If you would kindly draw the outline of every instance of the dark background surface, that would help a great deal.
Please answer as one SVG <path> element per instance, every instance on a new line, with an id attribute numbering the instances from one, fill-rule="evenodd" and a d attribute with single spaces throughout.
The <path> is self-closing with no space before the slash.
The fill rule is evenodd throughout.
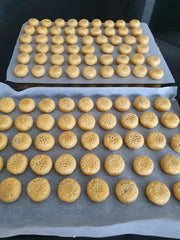
<path id="1" fill-rule="evenodd" d="M 0 81 L 5 81 L 7 68 L 22 24 L 30 18 L 35 17 L 39 19 L 48 18 L 53 21 L 57 18 L 63 18 L 66 20 L 69 18 L 74 18 L 78 19 L 86 18 L 90 21 L 94 18 L 99 18 L 103 21 L 109 19 L 116 21 L 118 19 L 124 19 L 127 23 L 133 18 L 137 18 L 141 21 L 147 21 L 159 47 L 170 69 L 178 86 L 180 85 L 180 4 L 180 0 L 88 0 L 25 0 L 0 0 L 0 51 L 1 55 L 0 60 Z M 103 238 L 109 240 L 162 240 L 168 238 L 161 238 L 150 236 L 126 235 L 113 237 Z M 18 240 L 58 240 L 65 239 L 69 240 L 73 238 L 65 238 L 45 236 L 18 236 L 7 239 Z M 154 6 L 151 17 L 151 10 L 154 3 Z M 77 238 L 82 240 L 91 238 Z M 12 87 L 16 88 L 15 84 L 11 84 Z"/>

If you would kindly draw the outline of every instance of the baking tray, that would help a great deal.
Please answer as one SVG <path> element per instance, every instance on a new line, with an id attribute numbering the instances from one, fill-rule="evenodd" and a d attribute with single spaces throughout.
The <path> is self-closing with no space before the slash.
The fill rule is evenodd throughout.
<path id="1" fill-rule="evenodd" d="M 168 129 L 159 124 L 155 129 L 146 129 L 140 125 L 134 130 L 143 134 L 145 138 L 152 131 L 160 131 L 167 137 L 167 145 L 162 151 L 152 151 L 145 144 L 142 149 L 134 150 L 128 149 L 124 143 L 120 150 L 116 151 L 109 151 L 103 145 L 103 141 L 102 137 L 108 132 L 99 128 L 98 123 L 98 118 L 102 113 L 95 108 L 89 113 L 96 117 L 96 125 L 93 131 L 97 132 L 101 138 L 99 147 L 90 151 L 100 157 L 101 163 L 101 170 L 94 176 L 86 176 L 81 173 L 79 166 L 79 162 L 82 156 L 89 152 L 81 147 L 79 140 L 77 145 L 74 149 L 65 150 L 60 147 L 57 140 L 62 131 L 57 126 L 57 120 L 59 116 L 64 114 L 57 109 L 52 114 L 56 121 L 56 126 L 49 132 L 55 137 L 56 143 L 54 148 L 48 152 L 54 162 L 58 156 L 64 153 L 70 153 L 77 159 L 77 168 L 74 173 L 69 176 L 75 179 L 80 183 L 82 191 L 80 198 L 74 203 L 68 204 L 60 201 L 57 196 L 57 188 L 60 181 L 66 178 L 57 174 L 54 169 L 48 174 L 43 176 L 49 180 L 52 192 L 49 198 L 42 202 L 36 203 L 29 199 L 26 193 L 26 187 L 29 181 L 37 176 L 29 168 L 22 175 L 16 176 L 22 183 L 22 193 L 19 199 L 10 205 L 0 201 L 0 237 L 7 237 L 22 234 L 29 234 L 52 235 L 70 237 L 75 236 L 98 237 L 104 237 L 125 234 L 138 234 L 180 238 L 180 221 L 179 210 L 180 204 L 172 194 L 170 201 L 165 205 L 161 207 L 152 204 L 146 197 L 145 192 L 145 188 L 150 181 L 155 180 L 161 181 L 167 185 L 171 191 L 173 184 L 180 180 L 180 175 L 173 176 L 167 175 L 160 169 L 159 163 L 162 157 L 166 154 L 174 154 L 178 156 L 180 155 L 173 151 L 169 145 L 170 139 L 173 135 L 180 132 L 180 125 L 175 129 Z M 76 103 L 76 107 L 72 114 L 77 118 L 83 113 L 78 110 L 77 105 L 78 100 L 84 96 L 89 96 L 95 102 L 98 97 L 103 96 L 109 97 L 114 101 L 118 95 L 127 96 L 132 101 L 137 96 L 142 94 L 150 99 L 152 107 L 149 109 L 155 112 L 159 118 L 161 114 L 153 108 L 153 101 L 159 96 L 166 96 L 171 100 L 172 104 L 171 111 L 179 115 L 180 111 L 179 105 L 175 99 L 177 87 L 153 88 L 102 88 L 97 88 L 93 89 L 87 88 L 47 88 L 30 88 L 20 92 L 16 92 L 1 82 L 0 87 L 0 98 L 8 96 L 13 98 L 18 106 L 19 100 L 25 97 L 32 97 L 38 103 L 43 97 L 50 97 L 55 100 L 56 104 L 60 98 L 65 96 L 72 97 Z M 115 196 L 114 189 L 117 182 L 124 178 L 134 180 L 139 188 L 139 195 L 137 200 L 130 204 L 124 204 L 117 200 Z M 94 203 L 86 196 L 86 185 L 93 177 L 99 177 L 105 180 L 109 184 L 110 194 L 108 198 L 102 203 Z M 108 175 L 103 168 L 103 164 L 106 157 L 113 153 L 121 155 L 125 161 L 126 166 L 124 172 L 119 176 L 113 177 Z M 133 159 L 137 156 L 143 154 L 152 158 L 155 168 L 152 175 L 145 177 L 139 176 L 134 173 L 132 169 Z M 7 148 L 0 152 L 0 154 L 6 162 L 9 157 L 16 152 L 10 145 L 12 137 L 18 132 L 14 127 L 4 133 L 9 137 L 9 143 Z M 123 139 L 128 130 L 121 128 L 119 121 L 122 113 L 116 111 L 113 106 L 111 112 L 117 116 L 117 127 L 110 131 L 115 131 L 121 135 Z M 33 146 L 23 153 L 30 159 L 35 155 L 41 153 Z M 35 126 L 28 132 L 32 137 L 33 141 L 37 134 L 41 132 Z M 6 167 L 0 174 L 0 181 L 8 177 L 14 176 L 7 172 Z M 84 132 L 77 125 L 72 131 L 76 133 L 79 139 Z M 15 111 L 9 114 L 14 120 L 20 113 L 17 107 Z M 37 108 L 30 115 L 35 119 L 41 114 Z M 140 116 L 141 112 L 136 111 L 132 106 L 128 112 L 133 112 Z"/>
<path id="2" fill-rule="evenodd" d="M 34 61 L 34 57 L 36 53 L 35 48 L 35 38 L 36 34 L 33 35 L 33 39 L 32 43 L 33 51 L 30 55 L 31 59 L 28 65 L 29 69 L 29 72 L 27 76 L 23 78 L 17 78 L 13 73 L 14 67 L 18 64 L 17 60 L 17 56 L 20 54 L 19 49 L 20 43 L 19 39 L 23 32 L 23 28 L 27 23 L 27 22 L 22 25 L 22 27 L 14 49 L 12 57 L 10 61 L 9 66 L 7 70 L 6 79 L 8 81 L 19 83 L 25 83 L 48 84 L 113 84 L 166 84 L 175 82 L 171 73 L 159 49 L 149 28 L 146 23 L 141 23 L 141 27 L 144 34 L 149 36 L 149 44 L 148 44 L 150 48 L 149 52 L 144 56 L 147 57 L 152 55 L 159 56 L 161 60 L 159 67 L 164 70 L 164 77 L 159 80 L 153 80 L 147 76 L 143 78 L 137 78 L 132 75 L 132 72 L 127 78 L 122 78 L 114 74 L 112 78 L 106 79 L 102 78 L 99 73 L 99 70 L 102 65 L 98 62 L 95 66 L 97 73 L 96 77 L 92 80 L 88 80 L 82 77 L 82 73 L 77 79 L 69 79 L 66 75 L 65 71 L 68 65 L 67 60 L 69 56 L 66 51 L 67 47 L 66 43 L 63 44 L 65 50 L 63 54 L 65 61 L 65 63 L 61 66 L 63 71 L 62 76 L 58 79 L 53 79 L 49 77 L 48 73 L 48 69 L 52 66 L 50 62 L 50 58 L 52 54 L 49 52 L 47 53 L 48 59 L 47 63 L 44 64 L 46 71 L 45 75 L 40 78 L 35 78 L 31 73 L 31 68 L 35 65 Z M 114 46 L 114 51 L 112 54 L 114 61 L 111 66 L 115 69 L 117 65 L 115 61 L 116 57 L 120 54 L 118 50 L 119 46 Z M 103 54 L 100 50 L 100 46 L 95 43 L 95 37 L 93 45 L 95 48 L 95 54 L 98 58 Z M 84 62 L 84 55 L 80 53 L 78 54 L 82 57 L 82 62 L 79 67 L 81 72 L 84 67 L 87 66 Z M 48 32 L 48 45 L 51 46 L 51 40 L 52 36 Z M 81 50 L 82 46 L 81 42 L 81 37 L 78 36 L 78 41 L 77 46 L 78 44 Z M 131 57 L 135 52 L 136 44 L 132 47 L 132 51 L 129 57 Z M 144 64 L 149 71 L 150 67 L 145 62 Z M 62 35 L 65 40 L 64 30 L 62 28 Z M 131 71 L 134 66 L 130 63 Z M 104 30 L 102 26 L 102 35 Z M 123 36 L 122 38 L 122 44 L 123 42 Z"/>

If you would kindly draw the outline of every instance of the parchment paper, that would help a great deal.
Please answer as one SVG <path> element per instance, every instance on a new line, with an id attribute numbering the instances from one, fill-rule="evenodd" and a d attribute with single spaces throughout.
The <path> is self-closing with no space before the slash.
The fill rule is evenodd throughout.
<path id="1" fill-rule="evenodd" d="M 48 152 L 54 162 L 58 156 L 64 153 L 70 153 L 77 159 L 77 168 L 74 173 L 69 176 L 75 179 L 80 183 L 82 191 L 80 198 L 74 203 L 68 204 L 60 201 L 57 196 L 57 188 L 59 183 L 64 177 L 57 174 L 53 168 L 51 172 L 43 177 L 49 180 L 51 187 L 51 194 L 49 198 L 43 202 L 37 203 L 30 200 L 26 193 L 26 187 L 29 181 L 38 176 L 31 171 L 29 166 L 25 173 L 16 177 L 22 182 L 22 193 L 19 199 L 15 202 L 11 204 L 0 202 L 0 237 L 6 237 L 21 234 L 30 234 L 53 235 L 70 237 L 77 236 L 103 237 L 130 233 L 168 237 L 180 238 L 180 216 L 179 214 L 180 204 L 172 194 L 170 201 L 165 205 L 161 207 L 155 205 L 148 201 L 145 194 L 145 189 L 148 183 L 153 180 L 158 180 L 164 183 L 172 190 L 173 184 L 180 180 L 180 175 L 172 176 L 164 174 L 159 165 L 162 157 L 167 154 L 176 154 L 179 158 L 179 154 L 172 150 L 169 145 L 170 139 L 173 135 L 180 132 L 180 125 L 175 129 L 167 129 L 159 123 L 157 127 L 150 130 L 145 128 L 140 125 L 134 130 L 143 134 L 144 138 L 152 131 L 160 131 L 167 137 L 167 144 L 164 150 L 158 151 L 151 151 L 145 143 L 142 149 L 134 150 L 129 150 L 124 143 L 120 150 L 116 151 L 109 151 L 103 145 L 103 136 L 109 131 L 101 130 L 98 124 L 98 120 L 101 114 L 95 107 L 90 113 L 96 118 L 96 125 L 93 131 L 97 132 L 100 137 L 100 144 L 97 149 L 90 151 L 99 157 L 101 161 L 101 170 L 94 176 L 86 176 L 81 173 L 79 166 L 79 162 L 82 156 L 89 152 L 82 147 L 80 143 L 80 136 L 85 132 L 77 126 L 71 131 L 77 134 L 78 139 L 78 143 L 74 149 L 66 150 L 62 149 L 58 143 L 58 137 L 62 132 L 57 125 L 57 120 L 59 116 L 63 114 L 57 108 L 52 114 L 56 121 L 56 125 L 49 133 L 55 137 L 56 143 L 54 148 Z M 172 105 L 171 111 L 179 115 L 180 111 L 177 101 L 175 99 L 177 87 L 155 88 L 102 88 L 94 88 L 93 90 L 88 88 L 51 88 L 32 88 L 19 92 L 13 90 L 4 84 L 0 84 L 0 97 L 11 96 L 15 101 L 18 107 L 19 100 L 25 97 L 32 97 L 37 103 L 45 97 L 51 97 L 57 104 L 60 98 L 66 96 L 72 97 L 76 103 L 76 108 L 72 113 L 77 119 L 82 113 L 78 110 L 77 105 L 78 100 L 84 96 L 90 96 L 95 103 L 96 99 L 103 95 L 110 97 L 113 101 L 120 95 L 126 96 L 133 102 L 134 98 L 139 95 L 147 96 L 151 102 L 151 110 L 155 112 L 159 119 L 161 114 L 153 108 L 153 102 L 159 96 L 166 96 L 171 99 Z M 130 204 L 124 204 L 117 200 L 114 191 L 115 185 L 122 179 L 130 179 L 136 182 L 139 189 L 139 195 L 137 200 Z M 86 196 L 86 185 L 93 177 L 99 177 L 105 180 L 109 184 L 110 192 L 108 199 L 101 203 L 94 203 Z M 112 153 L 120 154 L 125 162 L 126 166 L 124 172 L 119 176 L 113 177 L 108 175 L 105 171 L 103 166 L 105 158 Z M 139 155 L 145 155 L 151 157 L 154 163 L 155 167 L 152 175 L 145 177 L 139 176 L 134 173 L 132 169 L 132 165 L 134 158 Z M 6 163 L 10 156 L 16 152 L 11 146 L 11 138 L 18 132 L 14 127 L 4 133 L 9 137 L 9 143 L 7 148 L 0 153 Z M 117 118 L 117 126 L 112 130 L 120 134 L 124 140 L 125 135 L 129 130 L 123 129 L 119 123 L 122 113 L 116 111 L 113 106 L 111 111 Z M 40 153 L 33 144 L 31 148 L 23 153 L 30 159 L 34 156 Z M 35 126 L 28 132 L 34 141 L 36 135 L 41 132 Z M 8 177 L 12 176 L 5 168 L 0 174 L 0 181 Z M 36 110 L 29 114 L 36 120 L 40 113 L 36 106 Z M 17 106 L 15 112 L 9 114 L 14 120 L 20 113 Z M 128 112 L 133 112 L 140 116 L 141 112 L 136 111 L 132 106 Z"/>
<path id="2" fill-rule="evenodd" d="M 27 76 L 23 78 L 18 78 L 13 74 L 13 70 L 17 64 L 17 56 L 20 54 L 19 49 L 20 43 L 19 39 L 23 32 L 23 26 L 28 24 L 26 22 L 22 27 L 14 49 L 14 50 L 7 72 L 6 80 L 13 82 L 19 83 L 23 83 L 60 84 L 162 84 L 173 83 L 175 82 L 171 73 L 159 49 L 149 28 L 147 24 L 141 22 L 141 27 L 144 34 L 149 36 L 149 46 L 150 50 L 145 56 L 145 58 L 152 55 L 159 56 L 161 60 L 159 67 L 163 69 L 164 73 L 164 77 L 159 80 L 153 80 L 147 76 L 143 78 L 137 78 L 132 75 L 132 72 L 127 78 L 122 78 L 114 74 L 112 78 L 106 79 L 102 78 L 99 73 L 99 68 L 100 70 L 101 65 L 98 61 L 95 67 L 97 71 L 97 74 L 95 78 L 91 80 L 84 79 L 81 74 L 77 79 L 70 79 L 66 76 L 65 71 L 68 65 L 67 60 L 69 56 L 66 51 L 67 47 L 66 43 L 63 44 L 65 50 L 63 54 L 65 62 L 62 66 L 63 74 L 59 79 L 54 79 L 50 78 L 48 74 L 48 70 L 51 66 L 50 59 L 51 55 L 50 51 L 47 53 L 48 59 L 47 63 L 45 65 L 46 73 L 43 77 L 39 78 L 35 78 L 31 73 L 31 68 L 35 65 L 34 61 L 34 57 L 36 53 L 35 47 L 36 47 L 35 39 L 36 33 L 33 37 L 33 40 L 31 44 L 33 48 L 33 52 L 30 54 L 31 58 L 29 65 L 28 63 L 29 72 Z M 112 66 L 115 69 L 117 65 L 115 59 L 120 54 L 118 50 L 120 46 L 114 46 L 114 51 L 112 55 L 114 59 Z M 95 37 L 93 45 L 95 48 L 95 55 L 99 58 L 103 54 L 100 49 L 100 46 L 95 43 Z M 84 54 L 79 53 L 82 59 L 82 63 L 78 66 L 81 72 L 84 67 L 87 66 L 84 62 Z M 135 53 L 135 49 L 137 45 L 137 43 L 132 47 L 132 51 L 129 56 L 130 57 Z M 48 32 L 48 45 L 51 46 L 51 40 L 52 36 Z M 81 39 L 78 35 L 78 41 L 77 45 L 79 45 L 80 49 L 82 48 Z M 144 64 L 149 71 L 150 67 L 145 62 Z M 62 35 L 65 40 L 64 30 L 62 28 Z M 134 65 L 130 63 L 128 65 L 133 69 Z M 102 35 L 104 30 L 102 27 Z M 122 37 L 122 45 L 124 37 Z M 129 28 L 129 35 L 131 31 Z"/>

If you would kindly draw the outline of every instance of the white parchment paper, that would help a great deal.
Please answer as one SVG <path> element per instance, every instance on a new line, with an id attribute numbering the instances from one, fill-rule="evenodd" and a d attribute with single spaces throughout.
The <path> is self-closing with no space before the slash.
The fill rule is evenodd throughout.
<path id="1" fill-rule="evenodd" d="M 114 74 L 112 78 L 106 79 L 102 78 L 99 73 L 99 70 L 101 66 L 99 60 L 95 66 L 97 73 L 95 78 L 91 80 L 87 80 L 83 78 L 82 74 L 76 79 L 70 79 L 66 76 L 65 71 L 68 65 L 67 60 L 69 56 L 66 51 L 68 45 L 65 42 L 63 45 L 65 49 L 63 55 L 66 62 L 61 66 L 63 71 L 62 76 L 58 79 L 54 79 L 50 78 L 48 74 L 48 70 L 52 65 L 50 62 L 51 55 L 50 50 L 47 54 L 48 60 L 46 64 L 44 64 L 46 70 L 46 74 L 40 78 L 36 78 L 31 74 L 31 70 L 34 65 L 35 67 L 34 58 L 36 52 L 35 48 L 36 46 L 35 39 L 36 33 L 33 37 L 33 40 L 31 44 L 33 48 L 33 52 L 30 55 L 31 59 L 29 65 L 28 63 L 29 72 L 27 76 L 23 78 L 17 78 L 13 73 L 14 67 L 18 64 L 17 60 L 17 56 L 20 54 L 19 49 L 20 43 L 19 39 L 23 32 L 23 26 L 28 25 L 25 22 L 22 27 L 14 49 L 13 54 L 8 67 L 7 72 L 6 80 L 13 82 L 20 83 L 24 83 L 57 84 L 162 84 L 173 83 L 175 82 L 171 73 L 159 49 L 149 28 L 146 23 L 141 23 L 141 27 L 144 34 L 149 36 L 149 46 L 150 50 L 146 55 L 145 53 L 145 58 L 152 55 L 159 56 L 161 60 L 159 67 L 164 71 L 164 77 L 159 80 L 154 80 L 148 77 L 148 75 L 143 78 L 137 78 L 132 75 L 132 72 L 127 78 L 122 78 Z M 116 62 L 116 57 L 120 54 L 118 50 L 120 46 L 114 46 L 114 51 L 112 55 L 114 59 L 112 66 L 115 69 L 117 65 Z M 103 54 L 100 49 L 100 46 L 95 43 L 95 36 L 93 45 L 95 48 L 95 55 L 99 58 Z M 78 66 L 81 72 L 84 67 L 87 66 L 84 62 L 84 56 L 80 51 L 79 55 L 81 56 L 82 60 L 81 64 Z M 130 59 L 135 52 L 135 50 L 137 43 L 132 47 L 132 51 L 129 55 Z M 78 36 L 78 42 L 77 44 L 81 49 L 83 45 L 81 43 L 81 37 Z M 52 36 L 48 32 L 48 45 L 51 46 L 51 40 Z M 144 64 L 149 71 L 150 67 L 145 62 Z M 62 29 L 62 35 L 65 39 L 64 29 Z M 128 65 L 133 69 L 134 65 L 130 63 Z M 102 27 L 102 35 L 104 31 Z M 124 37 L 122 37 L 122 45 Z M 131 30 L 129 28 L 129 35 Z"/>
<path id="2" fill-rule="evenodd" d="M 172 190 L 173 184 L 180 180 L 180 175 L 173 176 L 167 175 L 160 169 L 160 161 L 163 156 L 167 154 L 174 154 L 180 157 L 177 153 L 173 151 L 169 145 L 170 139 L 173 135 L 180 132 L 180 126 L 175 129 L 167 129 L 159 123 L 157 127 L 149 130 L 140 125 L 134 130 L 143 134 L 144 138 L 152 131 L 160 131 L 167 137 L 167 145 L 162 151 L 151 151 L 145 143 L 142 149 L 134 150 L 129 150 L 124 143 L 120 150 L 116 151 L 109 151 L 103 145 L 103 136 L 108 132 L 99 128 L 98 121 L 101 114 L 95 107 L 90 113 L 96 118 L 96 125 L 93 131 L 97 132 L 100 137 L 100 144 L 97 149 L 90 151 L 99 157 L 101 161 L 101 170 L 94 176 L 86 176 L 81 173 L 79 166 L 79 162 L 82 156 L 89 152 L 80 145 L 80 138 L 84 131 L 80 129 L 77 125 L 72 131 L 77 134 L 78 139 L 78 143 L 74 149 L 66 150 L 62 149 L 58 143 L 58 137 L 62 132 L 57 125 L 57 120 L 62 113 L 57 108 L 52 114 L 56 121 L 56 125 L 49 133 L 55 137 L 56 143 L 54 148 L 48 152 L 54 162 L 58 156 L 64 153 L 70 153 L 77 159 L 77 168 L 74 173 L 69 176 L 75 179 L 80 183 L 82 191 L 80 198 L 74 203 L 69 204 L 59 201 L 57 194 L 57 188 L 59 183 L 64 177 L 57 174 L 53 168 L 51 172 L 43 177 L 49 180 L 51 187 L 51 194 L 49 198 L 43 202 L 37 203 L 30 200 L 26 193 L 26 188 L 29 181 L 38 176 L 31 171 L 29 166 L 25 173 L 16 177 L 22 182 L 22 193 L 19 199 L 10 205 L 0 201 L 0 237 L 6 237 L 21 234 L 32 234 L 66 236 L 66 237 L 77 236 L 103 237 L 130 233 L 168 237 L 180 238 L 180 203 L 176 200 L 172 194 L 170 201 L 165 205 L 161 207 L 155 205 L 148 201 L 145 194 L 145 189 L 148 183 L 153 180 L 158 180 L 164 183 Z M 25 97 L 32 97 L 37 103 L 45 97 L 51 97 L 57 104 L 60 98 L 66 96 L 72 97 L 76 104 L 76 108 L 72 113 L 77 119 L 82 113 L 78 110 L 77 105 L 78 100 L 84 96 L 90 96 L 95 103 L 97 98 L 104 95 L 110 97 L 113 101 L 120 95 L 128 97 L 132 103 L 135 97 L 139 95 L 147 96 L 151 102 L 151 110 L 155 112 L 159 119 L 161 114 L 153 108 L 153 102 L 159 96 L 166 96 L 172 101 L 172 106 L 171 111 L 179 115 L 180 113 L 179 105 L 175 99 L 177 87 L 155 88 L 77 88 L 32 88 L 19 92 L 13 90 L 4 84 L 0 84 L 0 98 L 8 96 L 13 98 L 18 106 L 18 102 Z M 139 195 L 137 200 L 130 204 L 124 204 L 117 200 L 114 191 L 115 185 L 122 179 L 130 179 L 136 182 L 139 189 Z M 99 177 L 103 179 L 108 183 L 110 190 L 110 195 L 103 203 L 95 203 L 89 200 L 86 194 L 86 185 L 93 177 Z M 105 171 L 103 166 L 105 158 L 112 153 L 120 154 L 125 162 L 126 167 L 123 173 L 119 176 L 113 177 L 108 175 Z M 145 155 L 151 157 L 154 163 L 155 167 L 152 175 L 145 177 L 139 176 L 134 173 L 132 167 L 133 159 L 139 155 Z M 18 131 L 13 127 L 4 133 L 9 137 L 9 144 L 0 154 L 6 163 L 10 156 L 16 152 L 11 146 L 11 139 Z M 119 123 L 122 113 L 116 111 L 113 106 L 111 111 L 117 118 L 117 126 L 112 130 L 120 134 L 124 140 L 125 135 L 129 130 L 123 129 Z M 33 144 L 31 148 L 24 153 L 30 161 L 32 157 L 40 153 Z M 28 132 L 34 141 L 36 135 L 41 132 L 35 125 Z M 5 168 L 0 174 L 0 181 L 13 175 L 9 173 Z M 38 107 L 30 114 L 35 121 L 40 114 Z M 20 113 L 17 107 L 15 111 L 9 114 L 14 120 Z M 140 116 L 141 112 L 136 111 L 131 105 L 129 112 L 133 112 Z"/>

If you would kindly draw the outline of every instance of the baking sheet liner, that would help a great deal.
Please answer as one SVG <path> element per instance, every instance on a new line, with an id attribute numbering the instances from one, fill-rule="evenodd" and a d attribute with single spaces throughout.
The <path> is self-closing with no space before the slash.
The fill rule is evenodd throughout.
<path id="1" fill-rule="evenodd" d="M 66 51 L 68 45 L 65 42 L 63 45 L 65 50 L 63 54 L 65 61 L 65 63 L 61 66 L 63 71 L 62 76 L 58 79 L 54 79 L 50 78 L 48 74 L 48 70 L 52 65 L 50 62 L 50 58 L 52 54 L 49 52 L 47 53 L 48 59 L 47 63 L 45 65 L 46 73 L 43 77 L 39 78 L 35 78 L 31 73 L 31 68 L 35 65 L 34 61 L 34 57 L 36 53 L 35 48 L 36 44 L 34 39 L 36 35 L 32 35 L 33 39 L 32 43 L 33 51 L 30 55 L 31 59 L 29 64 L 27 65 L 29 68 L 29 72 L 27 76 L 23 78 L 17 78 L 13 73 L 14 67 L 18 64 L 17 60 L 17 56 L 20 54 L 19 49 L 20 43 L 19 39 L 23 32 L 23 26 L 27 25 L 27 21 L 22 27 L 14 49 L 13 53 L 7 72 L 6 80 L 13 82 L 20 83 L 26 83 L 57 84 L 166 84 L 175 82 L 171 73 L 159 49 L 149 28 L 146 23 L 141 23 L 141 27 L 144 34 L 149 36 L 149 44 L 148 44 L 150 48 L 149 52 L 145 56 L 145 58 L 152 55 L 159 56 L 161 60 L 159 67 L 164 70 L 164 77 L 159 80 L 153 80 L 147 76 L 143 78 L 138 78 L 134 77 L 131 73 L 128 77 L 124 78 L 118 77 L 115 73 L 112 78 L 106 79 L 102 78 L 99 73 L 99 70 L 102 65 L 98 62 L 94 67 L 97 69 L 97 74 L 95 78 L 91 80 L 88 80 L 82 77 L 82 73 L 77 79 L 70 79 L 66 76 L 65 71 L 68 65 L 67 60 L 69 56 Z M 117 65 L 115 59 L 120 54 L 118 50 L 120 46 L 114 46 L 114 51 L 112 54 L 114 61 L 111 66 L 115 69 Z M 100 49 L 100 46 L 95 43 L 95 36 L 93 45 L 95 48 L 95 55 L 99 58 L 103 54 Z M 84 62 L 84 55 L 80 53 L 78 54 L 82 57 L 82 62 L 79 67 L 81 72 L 84 67 L 87 66 Z M 137 45 L 137 43 L 132 47 L 132 51 L 129 56 L 130 57 L 135 53 L 135 49 Z M 52 36 L 48 32 L 48 45 L 51 46 L 51 40 Z M 78 41 L 77 45 L 79 45 L 80 49 L 82 48 L 81 39 L 78 35 Z M 149 71 L 150 67 L 145 62 L 144 64 Z M 62 35 L 65 39 L 64 29 L 62 29 Z M 134 65 L 130 63 L 128 65 L 133 69 Z M 102 27 L 102 35 L 104 31 Z M 124 37 L 122 37 L 122 45 Z M 129 35 L 131 30 L 129 28 Z"/>
<path id="2" fill-rule="evenodd" d="M 70 237 L 75 236 L 103 237 L 108 236 L 126 234 L 130 233 L 135 234 L 154 235 L 159 236 L 180 238 L 180 218 L 179 214 L 180 204 L 172 195 L 170 201 L 165 205 L 161 207 L 155 205 L 148 201 L 145 194 L 145 188 L 150 181 L 155 180 L 161 181 L 167 185 L 172 193 L 172 188 L 173 184 L 180 180 L 180 175 L 173 176 L 167 175 L 160 169 L 160 161 L 163 156 L 167 154 L 176 154 L 179 158 L 179 154 L 172 150 L 169 145 L 170 139 L 173 135 L 180 132 L 180 125 L 175 129 L 167 129 L 159 123 L 157 127 L 150 130 L 145 128 L 140 125 L 134 130 L 142 133 L 145 138 L 152 131 L 160 131 L 167 137 L 167 145 L 162 151 L 153 151 L 148 148 L 146 144 L 141 149 L 135 150 L 129 150 L 124 143 L 120 150 L 116 151 L 109 151 L 103 145 L 103 136 L 109 131 L 101 130 L 98 124 L 98 120 L 101 114 L 95 107 L 90 113 L 96 118 L 96 125 L 94 130 L 100 137 L 100 145 L 94 150 L 90 151 L 98 156 L 101 161 L 101 170 L 94 176 L 86 176 L 82 174 L 79 167 L 79 163 L 82 156 L 89 152 L 82 147 L 79 140 L 84 131 L 77 126 L 72 131 L 78 135 L 78 143 L 74 149 L 66 150 L 62 149 L 58 143 L 58 137 L 62 132 L 57 125 L 57 120 L 59 116 L 64 114 L 57 109 L 52 114 L 56 121 L 56 125 L 49 133 L 55 137 L 56 143 L 54 148 L 48 152 L 54 162 L 58 156 L 64 153 L 70 153 L 77 159 L 77 168 L 74 173 L 69 176 L 75 179 L 80 183 L 82 191 L 80 198 L 74 203 L 68 204 L 60 201 L 57 196 L 57 188 L 60 181 L 65 178 L 57 174 L 53 168 L 50 173 L 44 176 L 49 180 L 51 187 L 51 194 L 49 198 L 42 202 L 36 203 L 30 200 L 26 193 L 26 187 L 29 181 L 38 176 L 31 171 L 30 166 L 22 175 L 16 176 L 22 183 L 22 193 L 19 199 L 10 205 L 0 201 L 0 237 L 6 237 L 21 234 L 30 234 L 53 235 Z M 103 96 L 109 97 L 114 101 L 118 95 L 127 96 L 132 102 L 135 97 L 139 95 L 147 96 L 150 100 L 152 106 L 155 99 L 159 96 L 166 96 L 171 99 L 172 105 L 171 111 L 179 115 L 180 111 L 179 105 L 175 99 L 177 87 L 153 88 L 102 88 L 97 88 L 93 89 L 85 88 L 48 88 L 31 88 L 20 92 L 16 92 L 4 84 L 0 84 L 0 98 L 7 96 L 13 97 L 18 107 L 19 100 L 25 97 L 32 97 L 37 103 L 45 97 L 50 97 L 55 100 L 56 105 L 61 97 L 68 96 L 73 98 L 76 104 L 76 108 L 72 113 L 77 119 L 82 113 L 78 110 L 77 105 L 78 100 L 84 96 L 89 96 L 93 99 L 94 103 L 98 97 Z M 136 182 L 139 189 L 139 195 L 137 200 L 129 205 L 121 203 L 115 196 L 114 190 L 115 186 L 122 179 L 130 179 Z M 103 179 L 109 184 L 110 192 L 108 199 L 101 203 L 95 203 L 89 200 L 86 194 L 86 185 L 93 177 L 98 177 Z M 108 175 L 103 168 L 105 158 L 112 153 L 120 154 L 125 162 L 126 167 L 123 173 L 119 176 L 113 177 Z M 154 163 L 155 167 L 152 175 L 144 177 L 136 175 L 132 169 L 132 165 L 134 158 L 139 155 L 145 155 L 151 157 Z M 4 133 L 9 137 L 9 143 L 7 148 L 0 152 L 0 154 L 6 162 L 10 156 L 16 152 L 11 146 L 11 139 L 18 132 L 14 127 Z M 122 114 L 113 108 L 110 112 L 117 116 L 117 126 L 112 130 L 120 134 L 123 139 L 128 130 L 121 128 L 119 121 Z M 27 156 L 30 162 L 32 157 L 42 152 L 37 150 L 33 144 L 31 148 L 23 153 Z M 34 141 L 36 135 L 41 132 L 34 124 L 33 128 L 28 131 Z M 9 173 L 5 168 L 0 174 L 0 181 L 8 177 L 14 176 Z M 35 119 L 41 114 L 36 106 L 36 110 L 29 114 Z M 9 114 L 14 120 L 20 113 L 17 107 L 15 111 Z M 136 111 L 131 105 L 129 112 L 133 112 L 140 116 L 141 112 Z M 148 110 L 154 111 L 159 118 L 161 114 L 152 107 Z"/>

